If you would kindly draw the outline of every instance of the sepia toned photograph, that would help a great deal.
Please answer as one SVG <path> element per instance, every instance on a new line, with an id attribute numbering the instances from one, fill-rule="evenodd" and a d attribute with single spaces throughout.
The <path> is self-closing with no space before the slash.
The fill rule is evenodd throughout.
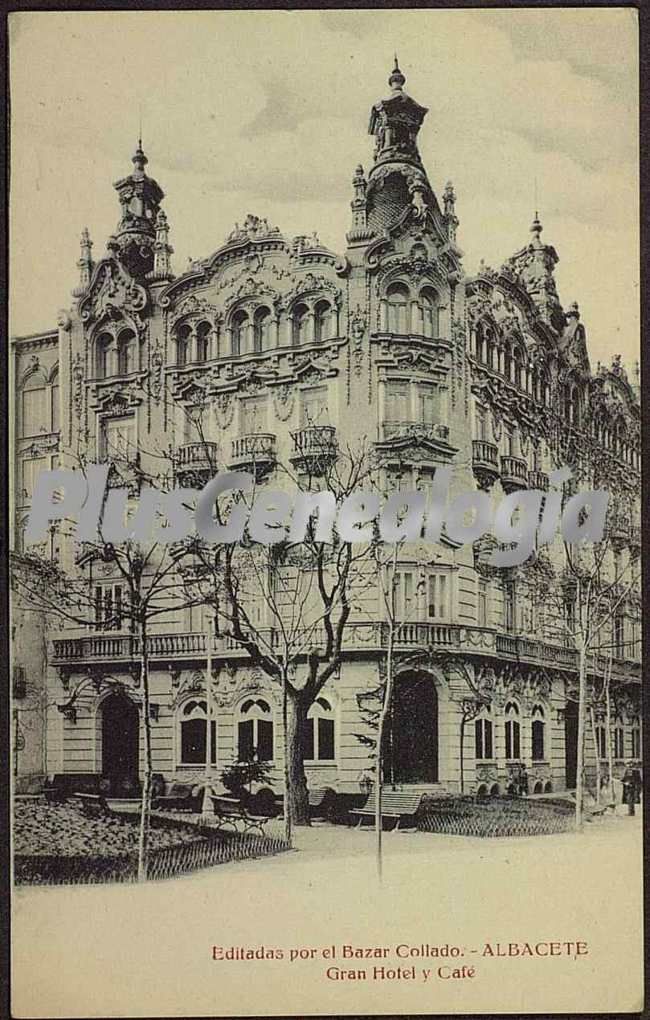
<path id="1" fill-rule="evenodd" d="M 15 1017 L 188 1017 L 637 1012 L 643 1008 L 643 831 L 638 13 L 634 8 L 558 8 L 14 12 L 9 16 L 10 122 L 9 495 L 12 1007 Z"/>

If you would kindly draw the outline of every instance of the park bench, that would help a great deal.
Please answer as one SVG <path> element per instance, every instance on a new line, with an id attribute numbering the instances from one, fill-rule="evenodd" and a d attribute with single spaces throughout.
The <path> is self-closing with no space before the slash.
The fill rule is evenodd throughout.
<path id="1" fill-rule="evenodd" d="M 159 809 L 171 808 L 196 812 L 201 810 L 203 795 L 203 790 L 191 784 L 175 782 L 163 785 L 162 793 L 155 790 L 152 798 L 154 806 Z"/>
<path id="2" fill-rule="evenodd" d="M 382 793 L 382 821 L 387 818 L 395 821 L 394 831 L 398 830 L 403 819 L 409 819 L 415 826 L 415 819 L 423 798 L 423 794 L 414 792 L 386 791 Z M 371 793 L 362 807 L 351 809 L 349 814 L 359 817 L 357 828 L 362 828 L 363 820 L 367 818 L 374 822 L 375 814 L 375 794 Z"/>
<path id="3" fill-rule="evenodd" d="M 308 792 L 310 816 L 316 818 L 326 818 L 330 816 L 333 808 L 336 795 L 335 791 L 328 786 L 323 788 L 310 788 Z"/>
<path id="4" fill-rule="evenodd" d="M 97 816 L 108 811 L 107 805 L 103 794 L 95 794 L 80 792 L 75 792 L 72 796 L 73 800 L 77 801 L 81 806 L 84 813 L 90 816 Z"/>
<path id="5" fill-rule="evenodd" d="M 214 814 L 218 821 L 217 828 L 222 828 L 228 825 L 232 826 L 234 832 L 245 834 L 256 830 L 261 835 L 265 835 L 264 827 L 269 821 L 268 816 L 257 815 L 251 814 L 245 805 L 235 798 L 212 794 L 210 798 L 213 804 Z"/>

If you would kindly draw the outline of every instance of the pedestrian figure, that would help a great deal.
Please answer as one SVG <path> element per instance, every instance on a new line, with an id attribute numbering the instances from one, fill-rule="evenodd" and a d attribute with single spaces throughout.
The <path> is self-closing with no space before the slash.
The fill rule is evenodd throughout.
<path id="1" fill-rule="evenodd" d="M 623 787 L 623 801 L 628 807 L 628 816 L 635 816 L 635 805 L 640 802 L 641 777 L 638 769 L 632 767 L 632 763 L 628 763 L 622 779 Z"/>

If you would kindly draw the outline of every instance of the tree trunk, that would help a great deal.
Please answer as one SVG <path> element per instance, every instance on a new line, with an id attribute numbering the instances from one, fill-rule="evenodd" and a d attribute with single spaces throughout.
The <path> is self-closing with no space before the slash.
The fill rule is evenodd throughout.
<path id="1" fill-rule="evenodd" d="M 464 794 L 464 747 L 465 729 L 467 720 L 464 712 L 461 717 L 460 726 L 460 748 L 459 759 L 460 777 L 459 775 L 460 783 L 460 793 Z"/>
<path id="2" fill-rule="evenodd" d="M 594 708 L 591 705 L 589 710 L 592 739 L 595 750 L 595 768 L 596 790 L 595 796 L 596 804 L 600 804 L 601 773 L 600 764 L 600 756 L 597 738 L 595 716 Z"/>
<path id="3" fill-rule="evenodd" d="M 393 664 L 394 624 L 391 620 L 389 625 L 386 667 L 386 685 L 383 702 L 378 724 L 375 766 L 375 819 L 377 876 L 381 884 L 383 871 L 382 846 L 382 803 L 383 781 L 383 738 L 386 718 L 392 710 L 393 676 Z"/>
<path id="4" fill-rule="evenodd" d="M 140 630 L 141 653 L 140 674 L 143 705 L 144 747 L 145 757 L 138 850 L 138 881 L 147 881 L 148 846 L 150 822 L 151 801 L 152 755 L 149 682 L 148 665 L 148 653 L 146 624 L 143 620 Z"/>
<path id="5" fill-rule="evenodd" d="M 585 705 L 586 697 L 586 652 L 584 642 L 581 638 L 579 650 L 579 682 L 578 705 L 578 719 L 576 777 L 576 794 L 575 827 L 579 830 L 582 826 L 584 789 L 584 778 L 583 774 L 584 764 Z"/>
<path id="6" fill-rule="evenodd" d="M 611 803 L 615 803 L 613 780 L 614 776 L 613 771 L 613 753 L 611 723 L 611 710 L 610 691 L 612 660 L 612 651 L 610 650 L 608 669 L 605 686 L 605 702 L 606 716 L 605 720 L 607 745 L 608 769 L 608 783 Z"/>
<path id="7" fill-rule="evenodd" d="M 288 807 L 290 820 L 296 825 L 310 825 L 310 820 L 307 784 L 304 766 L 303 743 L 303 734 L 306 726 L 309 703 L 300 692 L 295 691 L 289 684 L 285 683 L 286 698 L 285 741 L 285 768 L 286 774 L 285 813 Z"/>

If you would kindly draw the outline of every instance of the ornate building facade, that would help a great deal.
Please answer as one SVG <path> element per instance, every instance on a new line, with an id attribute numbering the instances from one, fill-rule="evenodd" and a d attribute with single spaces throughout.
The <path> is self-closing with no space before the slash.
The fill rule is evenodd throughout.
<path id="1" fill-rule="evenodd" d="M 640 420 L 638 387 L 615 357 L 610 367 L 591 368 L 578 306 L 562 307 L 553 276 L 558 257 L 535 215 L 529 241 L 497 270 L 484 266 L 470 279 L 463 270 L 454 189 L 448 182 L 439 201 L 420 158 L 417 141 L 427 110 L 407 95 L 398 66 L 389 77 L 390 95 L 372 107 L 369 130 L 376 144 L 370 171 L 358 166 L 352 178 L 351 223 L 343 255 L 327 250 L 314 235 L 289 239 L 265 220 L 249 214 L 214 253 L 175 277 L 162 189 L 147 173 L 147 159 L 139 144 L 130 174 L 115 184 L 121 211 L 118 227 L 98 260 L 84 230 L 74 302 L 51 332 L 13 340 L 14 545 L 18 559 L 25 554 L 23 532 L 35 476 L 43 468 L 109 459 L 128 483 L 167 457 L 180 484 L 227 469 L 256 470 L 262 485 L 277 486 L 282 464 L 314 473 L 345 444 L 368 441 L 387 487 L 429 488 L 441 464 L 453 467 L 452 494 L 477 487 L 494 495 L 549 487 L 549 471 L 568 464 L 579 484 L 602 485 L 612 493 L 607 564 L 616 592 L 634 575 L 640 551 L 639 496 Z M 563 789 L 575 785 L 577 652 L 561 542 L 533 558 L 543 583 L 534 590 L 524 570 L 491 569 L 482 544 L 461 546 L 444 537 L 434 548 L 418 542 L 399 551 L 397 669 L 390 776 L 395 783 L 488 793 L 507 790 L 525 765 L 531 793 Z M 90 625 L 55 632 L 44 623 L 41 659 L 15 631 L 14 675 L 44 680 L 47 704 L 46 773 L 101 773 L 126 790 L 142 770 L 142 697 L 134 664 L 134 639 L 120 611 L 125 589 L 109 563 L 75 557 L 54 530 L 40 553 L 85 576 L 96 610 Z M 210 640 L 217 670 L 213 755 L 217 771 L 254 750 L 282 775 L 282 693 L 249 663 L 247 652 L 227 638 L 206 635 L 204 613 L 192 606 L 155 624 L 151 636 L 151 716 L 154 770 L 171 779 L 201 774 L 206 753 L 206 641 Z M 306 750 L 308 782 L 351 795 L 364 793 L 370 759 L 358 697 L 377 687 L 385 660 L 385 622 L 378 593 L 369 591 L 345 632 L 343 662 L 310 710 Z M 586 740 L 588 769 L 607 759 L 610 739 L 617 768 L 640 755 L 640 637 L 638 596 L 633 586 L 615 605 L 587 666 L 592 685 L 611 673 L 610 734 L 597 703 Z M 22 772 L 40 772 L 37 727 Z M 198 437 L 191 412 L 208 407 L 207 432 Z M 84 689 L 71 710 L 60 712 L 74 686 Z M 416 667 L 398 667 L 416 650 L 426 650 Z"/>

